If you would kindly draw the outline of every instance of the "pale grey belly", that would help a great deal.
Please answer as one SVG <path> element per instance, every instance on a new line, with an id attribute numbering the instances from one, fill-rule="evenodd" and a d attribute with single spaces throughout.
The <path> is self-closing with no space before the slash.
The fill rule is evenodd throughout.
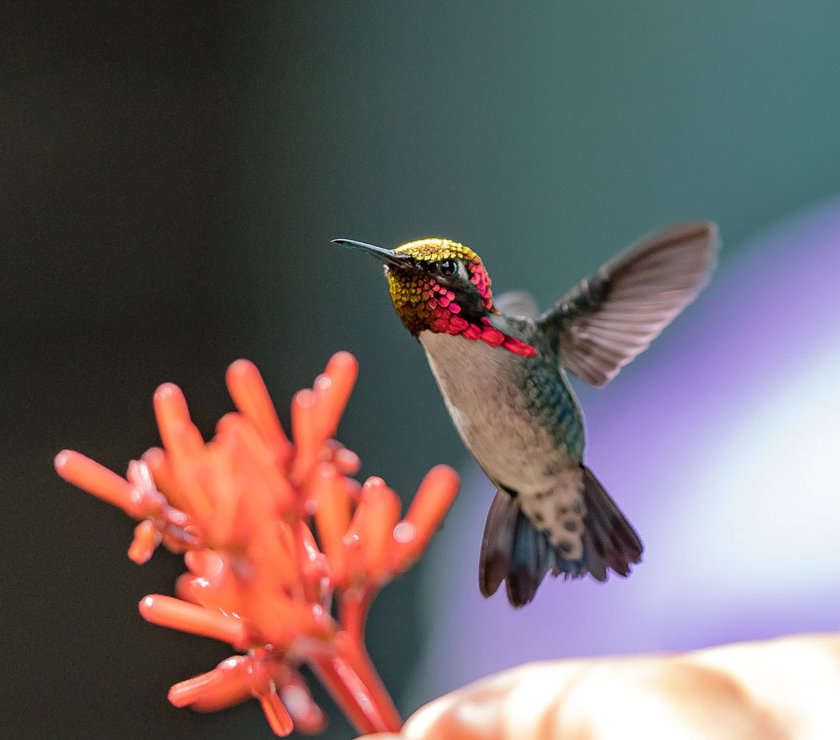
<path id="1" fill-rule="evenodd" d="M 518 381 L 525 370 L 519 357 L 505 350 L 460 337 L 423 332 L 420 338 L 452 419 L 465 444 L 489 477 L 499 484 L 510 488 L 525 496 L 546 491 L 571 468 L 577 469 L 579 463 L 570 456 L 565 445 L 531 413 Z"/>

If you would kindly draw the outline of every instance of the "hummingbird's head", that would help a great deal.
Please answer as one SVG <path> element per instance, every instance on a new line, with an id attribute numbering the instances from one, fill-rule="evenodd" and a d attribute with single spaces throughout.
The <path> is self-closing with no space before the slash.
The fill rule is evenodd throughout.
<path id="1" fill-rule="evenodd" d="M 490 316 L 498 313 L 493 304 L 490 279 L 479 256 L 471 249 L 457 242 L 439 238 L 430 238 L 406 243 L 392 251 L 360 242 L 338 239 L 334 243 L 364 250 L 384 263 L 391 296 L 396 312 L 407 329 L 416 336 L 425 331 L 464 336 L 469 339 L 480 339 L 494 346 L 501 346 L 528 357 L 535 353 L 532 347 L 506 335 L 491 325 Z"/>
<path id="2" fill-rule="evenodd" d="M 452 333 L 451 328 L 463 330 L 469 323 L 480 324 L 481 318 L 495 311 L 490 290 L 490 279 L 478 255 L 466 246 L 446 239 L 423 239 L 405 244 L 391 251 L 358 242 L 336 239 L 337 243 L 365 250 L 384 263 L 391 296 L 396 312 L 408 330 L 415 335 L 425 330 L 440 333 Z"/>

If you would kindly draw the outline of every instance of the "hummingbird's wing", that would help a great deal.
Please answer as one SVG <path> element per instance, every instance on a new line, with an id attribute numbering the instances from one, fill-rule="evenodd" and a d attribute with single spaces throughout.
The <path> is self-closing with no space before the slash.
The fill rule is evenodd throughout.
<path id="1" fill-rule="evenodd" d="M 536 318 L 538 311 L 536 302 L 529 293 L 522 291 L 509 291 L 494 299 L 494 306 L 501 314 L 519 318 L 528 318 L 532 319 Z"/>
<path id="2" fill-rule="evenodd" d="M 691 302 L 705 285 L 714 266 L 719 245 L 716 224 L 709 222 L 685 222 L 670 227 L 636 243 L 601 267 L 596 274 L 584 280 L 537 319 L 539 326 L 556 345 L 561 365 L 582 379 L 596 386 L 606 383 L 648 346 L 681 310 Z"/>

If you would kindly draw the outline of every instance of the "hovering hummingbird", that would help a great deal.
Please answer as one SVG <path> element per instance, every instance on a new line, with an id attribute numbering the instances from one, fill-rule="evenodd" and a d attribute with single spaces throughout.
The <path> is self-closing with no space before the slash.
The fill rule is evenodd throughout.
<path id="1" fill-rule="evenodd" d="M 608 262 L 538 317 L 533 300 L 525 293 L 507 293 L 494 302 L 490 279 L 477 253 L 457 242 L 437 238 L 414 241 L 391 250 L 341 238 L 333 242 L 366 251 L 384 263 L 393 304 L 404 325 L 421 343 L 450 415 L 461 438 L 497 490 L 486 520 L 479 561 L 479 584 L 483 596 L 490 597 L 505 579 L 508 599 L 515 608 L 529 603 L 547 572 L 577 579 L 588 573 L 603 582 L 609 569 L 624 577 L 640 559 L 643 548 L 637 534 L 588 467 L 583 464 L 584 432 L 582 412 L 566 376 L 568 371 L 594 386 L 602 386 L 638 355 L 703 288 L 715 263 L 718 242 L 716 225 L 706 222 L 685 222 L 644 238 Z"/>

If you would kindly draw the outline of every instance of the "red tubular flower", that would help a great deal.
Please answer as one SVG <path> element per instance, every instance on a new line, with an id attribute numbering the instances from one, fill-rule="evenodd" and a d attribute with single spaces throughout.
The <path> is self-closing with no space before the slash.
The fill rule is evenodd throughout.
<path id="1" fill-rule="evenodd" d="M 221 418 L 214 437 L 206 444 L 190 419 L 186 401 L 178 386 L 164 383 L 154 395 L 154 406 L 163 444 L 131 462 L 125 479 L 77 452 L 64 450 L 54 460 L 59 475 L 140 520 L 128 556 L 139 565 L 149 559 L 160 542 L 174 552 L 184 552 L 188 571 L 177 579 L 176 596 L 148 595 L 139 604 L 142 617 L 157 624 L 225 641 L 244 654 L 231 657 L 209 672 L 174 685 L 168 694 L 172 704 L 209 712 L 257 697 L 275 734 L 321 731 L 324 715 L 315 704 L 297 667 L 305 662 L 313 669 L 360 732 L 396 731 L 402 723 L 364 648 L 364 623 L 371 600 L 387 582 L 410 567 L 421 554 L 454 500 L 459 485 L 455 472 L 443 465 L 429 471 L 405 517 L 401 518 L 398 496 L 377 477 L 360 486 L 351 476 L 359 469 L 358 457 L 332 439 L 355 381 L 358 366 L 350 353 L 335 354 L 311 388 L 296 393 L 292 405 L 292 440 L 286 436 L 259 372 L 253 364 L 241 359 L 228 368 L 227 385 L 238 410 Z"/>

